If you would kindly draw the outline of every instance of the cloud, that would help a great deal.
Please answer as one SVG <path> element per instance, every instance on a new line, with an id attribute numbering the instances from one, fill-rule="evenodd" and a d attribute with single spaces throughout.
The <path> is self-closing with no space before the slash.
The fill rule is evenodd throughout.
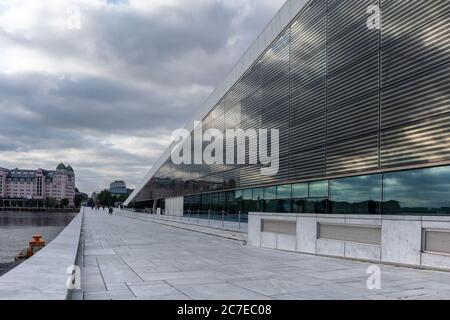
<path id="1" fill-rule="evenodd" d="M 0 167 L 43 168 L 51 169 L 61 161 L 71 164 L 76 170 L 78 187 L 86 193 L 107 187 L 110 181 L 124 178 L 132 187 L 136 185 L 168 145 L 172 130 L 183 125 L 224 77 L 285 0 L 191 0 L 188 5 L 182 0 L 58 0 L 36 1 L 3 0 L 0 5 L 0 46 L 2 50 L 0 67 Z M 69 29 L 67 22 L 74 4 L 80 13 L 80 29 Z"/>

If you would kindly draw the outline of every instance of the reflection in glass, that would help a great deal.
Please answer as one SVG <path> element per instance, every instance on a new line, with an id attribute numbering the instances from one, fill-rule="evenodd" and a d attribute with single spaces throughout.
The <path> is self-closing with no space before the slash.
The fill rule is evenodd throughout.
<path id="1" fill-rule="evenodd" d="M 325 181 L 240 190 L 207 194 L 186 196 L 184 202 L 185 211 L 195 212 L 199 210 L 207 213 L 210 209 L 212 214 L 219 213 L 223 210 L 228 214 L 235 214 L 239 211 L 246 212 L 301 213 L 322 214 L 326 213 L 345 214 L 450 214 L 450 166 L 353 177 Z M 163 201 L 159 200 L 160 206 L 164 206 Z"/>
<path id="2" fill-rule="evenodd" d="M 277 189 L 277 199 L 290 199 L 292 195 L 291 194 L 292 186 L 290 185 L 284 185 L 282 186 L 278 186 Z"/>
<path id="3" fill-rule="evenodd" d="M 328 197 L 328 181 L 327 180 L 323 181 L 310 182 L 309 187 L 309 197 L 312 198 L 321 198 Z"/>
<path id="4" fill-rule="evenodd" d="M 264 189 L 264 212 L 271 212 L 276 213 L 277 211 L 277 196 L 276 198 L 277 187 L 267 187 L 265 188 Z"/>
<path id="5" fill-rule="evenodd" d="M 211 194 L 211 206 L 210 206 L 212 211 L 217 211 L 215 212 L 221 211 L 220 206 L 220 202 L 219 198 L 220 194 L 218 193 L 213 193 L 215 194 Z"/>
<path id="6" fill-rule="evenodd" d="M 291 205 L 292 189 L 292 185 L 283 185 L 277 187 L 277 208 L 276 212 L 281 213 L 290 213 L 291 211 Z"/>
<path id="7" fill-rule="evenodd" d="M 242 195 L 243 193 L 243 199 L 246 200 L 252 200 L 253 195 L 252 193 L 252 189 L 245 189 L 247 190 L 243 190 Z"/>
<path id="8" fill-rule="evenodd" d="M 264 200 L 272 200 L 277 199 L 277 187 L 268 187 L 264 188 Z"/>
<path id="9" fill-rule="evenodd" d="M 209 194 L 204 194 L 202 195 L 201 204 L 201 211 L 207 211 L 211 209 L 211 195 Z"/>
<path id="10" fill-rule="evenodd" d="M 190 210 L 190 209 L 193 205 L 193 201 L 192 196 L 188 196 L 184 197 L 184 209 L 185 213 L 186 211 Z"/>
<path id="11" fill-rule="evenodd" d="M 264 191 L 263 188 L 255 188 L 257 189 L 253 189 L 253 200 L 257 200 L 258 201 L 263 199 L 263 195 Z"/>
<path id="12" fill-rule="evenodd" d="M 257 188 L 253 189 L 253 199 L 256 213 L 257 212 L 262 212 L 263 210 L 263 199 L 264 189 L 262 188 Z"/>
<path id="13" fill-rule="evenodd" d="M 289 199 L 280 199 L 278 200 L 277 201 L 277 212 L 280 213 L 291 213 L 292 211 L 291 204 L 291 200 Z"/>
<path id="14" fill-rule="evenodd" d="M 441 167 L 390 173 L 384 174 L 383 185 L 384 189 L 383 210 L 383 214 L 450 214 L 450 166 L 445 167 Z"/>
<path id="15" fill-rule="evenodd" d="M 185 211 L 194 211 L 201 210 L 201 195 L 191 195 L 193 196 L 189 196 L 185 197 L 184 208 Z"/>
<path id="16" fill-rule="evenodd" d="M 328 209 L 328 199 L 321 199 L 313 198 L 315 199 L 309 198 L 311 199 L 307 199 L 305 205 L 306 213 L 312 212 L 316 214 L 326 214 Z"/>
<path id="17" fill-rule="evenodd" d="M 382 175 L 370 175 L 368 176 L 364 176 L 347 178 L 334 180 L 330 180 L 329 184 L 330 200 L 330 213 L 339 214 L 380 214 L 380 204 L 382 197 Z"/>
<path id="18" fill-rule="evenodd" d="M 238 201 L 237 201 L 235 192 L 233 191 L 229 191 L 231 192 L 226 192 L 225 208 L 224 210 L 229 213 L 236 213 L 240 210 Z"/>
<path id="19" fill-rule="evenodd" d="M 292 197 L 295 198 L 307 198 L 308 196 L 308 183 L 303 183 L 299 184 L 294 184 L 292 187 Z"/>
<path id="20" fill-rule="evenodd" d="M 328 199 L 308 198 L 306 199 L 294 199 L 292 202 L 292 211 L 293 213 L 316 214 L 323 214 L 327 213 L 327 205 Z"/>
<path id="21" fill-rule="evenodd" d="M 296 199 L 292 200 L 292 212 L 295 213 L 305 213 L 305 199 Z"/>
<path id="22" fill-rule="evenodd" d="M 239 190 L 235 191 L 235 197 L 237 205 L 237 210 L 242 211 L 243 211 L 242 202 L 243 204 L 243 190 Z"/>
<path id="23" fill-rule="evenodd" d="M 272 213 L 276 213 L 278 209 L 278 207 L 277 200 L 264 200 L 264 212 Z"/>
<path id="24" fill-rule="evenodd" d="M 254 212 L 255 210 L 255 208 L 253 198 L 252 189 L 247 189 L 243 191 L 242 210 L 244 212 Z"/>

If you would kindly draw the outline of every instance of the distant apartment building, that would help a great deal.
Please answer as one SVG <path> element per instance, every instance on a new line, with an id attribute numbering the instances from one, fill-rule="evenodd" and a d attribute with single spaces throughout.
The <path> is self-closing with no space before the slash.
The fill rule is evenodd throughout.
<path id="1" fill-rule="evenodd" d="M 124 195 L 127 196 L 132 193 L 133 190 L 127 188 L 126 183 L 123 181 L 115 181 L 110 184 L 109 192 L 113 195 L 116 196 L 120 196 Z"/>
<path id="2" fill-rule="evenodd" d="M 33 170 L 24 170 L 16 168 L 12 170 L 0 168 L 0 199 L 16 199 L 41 200 L 54 199 L 59 202 L 64 199 L 69 199 L 69 205 L 74 205 L 75 189 L 75 176 L 73 168 L 60 163 L 55 170 L 47 170 L 43 169 Z"/>

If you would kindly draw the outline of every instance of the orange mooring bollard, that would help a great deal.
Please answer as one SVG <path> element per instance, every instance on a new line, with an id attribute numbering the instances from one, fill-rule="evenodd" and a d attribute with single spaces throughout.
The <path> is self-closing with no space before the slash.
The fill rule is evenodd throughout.
<path id="1" fill-rule="evenodd" d="M 33 249 L 30 247 L 26 249 L 26 258 L 31 258 L 29 257 L 33 256 Z"/>
<path id="2" fill-rule="evenodd" d="M 45 246 L 45 241 L 42 240 L 42 236 L 40 234 L 36 234 L 32 237 L 33 239 L 33 240 L 29 242 L 29 247 L 27 251 L 28 258 L 34 254 L 34 248 L 41 248 Z"/>

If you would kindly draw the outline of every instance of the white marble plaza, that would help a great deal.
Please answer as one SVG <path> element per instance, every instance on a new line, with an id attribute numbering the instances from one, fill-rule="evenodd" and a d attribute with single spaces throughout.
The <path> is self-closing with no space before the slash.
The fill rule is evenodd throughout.
<path id="1" fill-rule="evenodd" d="M 82 269 L 82 290 L 74 292 L 72 299 L 231 299 L 235 300 L 260 299 L 450 299 L 450 273 L 403 268 L 381 265 L 381 290 L 371 290 L 367 289 L 367 268 L 372 264 L 353 261 L 244 246 L 241 242 L 203 233 L 205 229 L 192 231 L 178 228 L 144 216 L 114 215 L 86 210 L 82 235 L 82 246 L 78 262 Z"/>

